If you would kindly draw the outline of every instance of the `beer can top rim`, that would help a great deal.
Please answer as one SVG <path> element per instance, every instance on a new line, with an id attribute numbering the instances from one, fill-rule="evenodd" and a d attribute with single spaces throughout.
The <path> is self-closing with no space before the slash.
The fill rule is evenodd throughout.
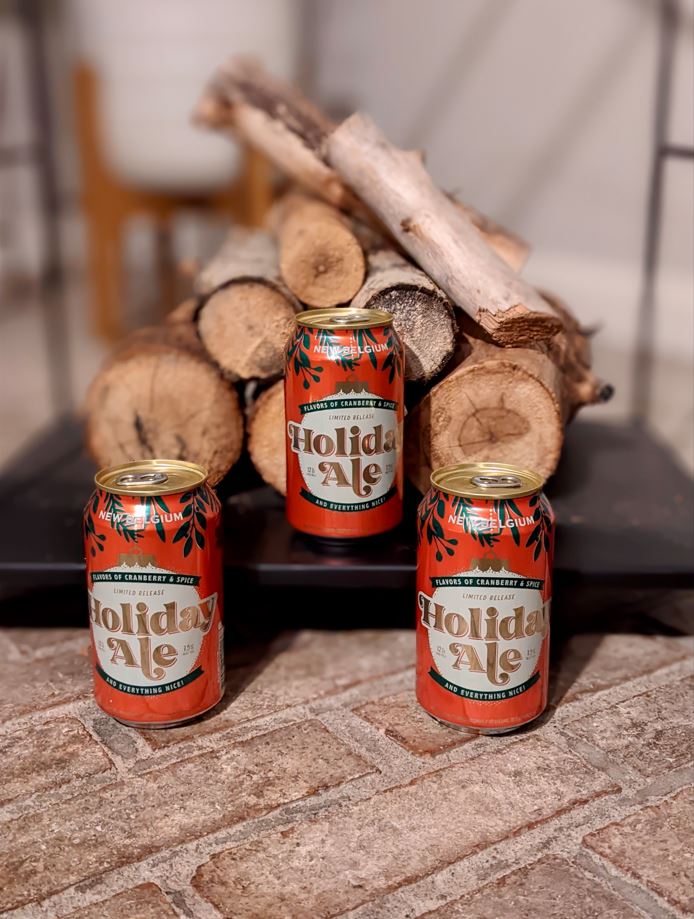
<path id="1" fill-rule="evenodd" d="M 393 323 L 393 315 L 385 310 L 345 307 L 333 308 L 308 309 L 296 315 L 297 324 L 313 328 L 336 330 L 344 329 L 350 330 L 386 326 Z"/>
<path id="2" fill-rule="evenodd" d="M 146 459 L 100 469 L 96 474 L 94 480 L 97 487 L 105 491 L 118 495 L 151 496 L 167 495 L 190 490 L 199 486 L 207 480 L 209 474 L 205 468 L 197 464 L 180 460 L 158 459 Z"/>
<path id="3" fill-rule="evenodd" d="M 489 499 L 524 497 L 540 491 L 543 484 L 543 478 L 537 472 L 508 464 L 489 462 L 478 462 L 446 466 L 433 471 L 430 478 L 432 486 L 446 493 L 462 497 Z"/>

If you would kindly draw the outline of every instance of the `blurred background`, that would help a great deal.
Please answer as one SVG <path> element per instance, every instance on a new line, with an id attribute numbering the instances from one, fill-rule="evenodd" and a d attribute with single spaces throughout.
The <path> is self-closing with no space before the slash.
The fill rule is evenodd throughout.
<path id="1" fill-rule="evenodd" d="M 594 420 L 642 419 L 690 471 L 694 468 L 694 159 L 694 0 L 232 0 L 0 0 L 0 467 L 50 420 L 79 407 L 89 381 L 111 344 L 129 328 L 157 319 L 187 294 L 192 264 L 212 253 L 230 219 L 258 224 L 273 190 L 273 177 L 262 162 L 191 125 L 189 115 L 206 80 L 227 56 L 241 52 L 257 54 L 271 71 L 296 81 L 337 119 L 359 107 L 369 112 L 397 146 L 423 148 L 437 182 L 520 234 L 534 246 L 525 274 L 532 282 L 560 292 L 584 324 L 598 329 L 594 340 L 595 370 L 617 388 L 612 403 L 586 410 Z"/>

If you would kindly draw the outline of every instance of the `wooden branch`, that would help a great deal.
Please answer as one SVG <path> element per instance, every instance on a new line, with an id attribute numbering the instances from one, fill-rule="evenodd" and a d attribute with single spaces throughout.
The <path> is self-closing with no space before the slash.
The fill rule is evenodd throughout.
<path id="1" fill-rule="evenodd" d="M 282 375 L 284 364 L 284 349 L 293 325 L 295 313 L 302 308 L 280 279 L 275 242 L 267 233 L 235 229 L 230 233 L 221 250 L 201 272 L 197 286 L 200 291 L 210 291 L 197 311 L 197 331 L 207 352 L 231 381 L 254 378 L 269 379 Z"/>
<path id="2" fill-rule="evenodd" d="M 561 329 L 561 323 L 545 300 L 489 248 L 466 215 L 436 187 L 417 156 L 392 147 L 371 120 L 358 113 L 341 124 L 327 139 L 329 161 L 427 274 L 450 296 L 454 303 L 469 313 L 500 345 L 517 345 L 536 340 L 548 340 Z"/>
<path id="3" fill-rule="evenodd" d="M 279 169 L 300 185 L 335 206 L 352 214 L 381 232 L 383 228 L 379 221 L 355 195 L 327 160 L 326 153 L 329 138 L 336 126 L 326 115 L 299 93 L 297 89 L 273 77 L 256 62 L 242 58 L 235 58 L 220 68 L 206 88 L 194 114 L 194 120 L 202 126 L 224 132 L 230 132 L 264 155 Z M 491 247 L 516 271 L 520 270 L 530 249 L 526 243 L 475 209 L 459 202 L 460 206 Z"/>
<path id="4" fill-rule="evenodd" d="M 270 225 L 274 227 L 278 240 L 280 269 L 283 280 L 300 301 L 312 307 L 331 307 L 348 302 L 360 288 L 365 276 L 365 259 L 360 243 L 347 218 L 335 208 L 319 200 L 297 193 L 290 193 L 277 202 L 270 216 Z"/>
<path id="5" fill-rule="evenodd" d="M 242 58 L 237 58 L 220 68 L 207 87 L 194 113 L 194 120 L 201 125 L 219 130 L 231 131 L 263 154 L 281 170 L 300 184 L 335 206 L 350 210 L 359 208 L 354 196 L 324 160 L 322 148 L 334 124 L 294 88 L 272 77 L 257 62 Z"/>
<path id="6" fill-rule="evenodd" d="M 236 391 L 226 382 L 206 356 L 190 322 L 180 321 L 138 331 L 130 336 L 107 361 L 90 386 L 86 401 L 86 440 L 89 451 L 98 465 L 103 466 L 155 457 L 176 458 L 199 463 L 209 471 L 211 484 L 219 482 L 241 455 L 244 428 L 243 417 Z"/>
<path id="7" fill-rule="evenodd" d="M 582 406 L 609 401 L 615 391 L 613 387 L 596 376 L 591 369 L 591 355 L 590 340 L 566 304 L 554 294 L 542 290 L 543 296 L 562 322 L 563 330 L 547 343 L 547 354 L 563 372 L 564 397 L 569 407 L 569 416 L 571 419 Z"/>
<path id="8" fill-rule="evenodd" d="M 394 317 L 394 325 L 406 348 L 405 372 L 407 381 L 427 382 L 439 374 L 455 351 L 455 323 L 450 302 L 446 296 L 425 274 L 391 250 L 380 249 L 368 255 L 369 271 L 365 284 L 351 302 L 354 307 L 388 310 Z"/>
<path id="9" fill-rule="evenodd" d="M 286 494 L 286 478 L 284 381 L 280 380 L 262 393 L 249 410 L 248 415 L 248 450 L 252 463 L 264 481 L 282 494 Z"/>

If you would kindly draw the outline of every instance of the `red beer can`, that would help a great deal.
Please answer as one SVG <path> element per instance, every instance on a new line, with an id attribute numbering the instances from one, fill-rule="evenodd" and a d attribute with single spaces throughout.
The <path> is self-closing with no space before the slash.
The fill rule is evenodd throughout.
<path id="1" fill-rule="evenodd" d="M 389 313 L 378 310 L 340 308 L 307 310 L 296 317 L 296 328 L 288 344 L 285 388 L 287 479 L 286 512 L 290 524 L 299 531 L 328 539 L 348 539 L 377 535 L 395 527 L 402 518 L 403 469 L 402 460 L 402 429 L 404 410 L 404 353 Z"/>
<path id="2" fill-rule="evenodd" d="M 179 461 L 151 459 L 103 469 L 95 477 L 96 489 L 84 509 L 84 531 L 95 700 L 106 713 L 127 725 L 153 728 L 177 725 L 195 718 L 221 701 L 224 685 L 224 664 L 222 606 L 222 567 L 219 499 L 206 482 L 207 472 L 196 464 Z"/>
<path id="3" fill-rule="evenodd" d="M 546 707 L 548 691 L 549 635 L 554 523 L 552 508 L 541 490 L 542 480 L 538 474 L 509 465 L 485 462 L 450 466 L 436 470 L 431 477 L 431 488 L 420 504 L 418 515 L 417 592 L 417 699 L 425 710 L 438 721 L 461 731 L 485 734 L 504 734 L 536 719 Z"/>

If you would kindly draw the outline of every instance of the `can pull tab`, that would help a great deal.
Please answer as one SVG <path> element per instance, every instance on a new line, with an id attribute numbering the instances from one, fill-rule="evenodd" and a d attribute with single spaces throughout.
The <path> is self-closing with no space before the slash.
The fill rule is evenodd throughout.
<path id="1" fill-rule="evenodd" d="M 163 484 L 168 481 L 168 475 L 162 472 L 144 472 L 142 473 L 128 473 L 120 475 L 115 481 L 115 485 L 120 486 L 155 485 Z"/>
<path id="2" fill-rule="evenodd" d="M 472 484 L 484 488 L 493 488 L 497 487 L 512 488 L 517 488 L 522 486 L 522 480 L 515 475 L 480 475 L 474 476 L 471 480 Z"/>

